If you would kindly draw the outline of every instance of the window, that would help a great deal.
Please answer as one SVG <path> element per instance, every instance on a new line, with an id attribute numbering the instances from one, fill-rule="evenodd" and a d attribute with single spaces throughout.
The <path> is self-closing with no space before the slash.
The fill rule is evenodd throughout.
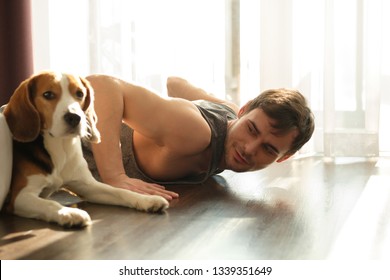
<path id="1" fill-rule="evenodd" d="M 314 137 L 301 151 L 323 153 L 329 156 L 376 156 L 380 152 L 390 152 L 390 136 L 386 121 L 390 116 L 390 54 L 390 39 L 389 0 L 318 0 L 271 1 L 209 0 L 61 0 L 51 1 L 33 1 L 35 67 L 37 71 L 48 68 L 74 72 L 86 75 L 93 73 L 105 73 L 142 83 L 164 93 L 166 78 L 171 75 L 181 76 L 221 98 L 232 100 L 241 105 L 267 88 L 284 87 L 297 88 L 306 96 L 316 116 L 316 129 Z"/>

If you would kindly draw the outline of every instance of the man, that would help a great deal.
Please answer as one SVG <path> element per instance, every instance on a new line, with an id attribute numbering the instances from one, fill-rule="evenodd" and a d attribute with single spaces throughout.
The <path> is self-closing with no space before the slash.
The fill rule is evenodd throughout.
<path id="1" fill-rule="evenodd" d="M 104 182 L 113 186 L 147 194 L 158 194 L 169 200 L 178 197 L 177 193 L 166 190 L 162 185 L 177 183 L 201 183 L 209 177 L 226 169 L 241 172 L 263 169 L 274 162 L 281 162 L 289 158 L 309 140 L 314 130 L 313 116 L 304 98 L 299 92 L 285 89 L 267 91 L 262 94 L 239 109 L 236 104 L 218 99 L 195 87 L 183 79 L 172 77 L 167 80 L 168 98 L 164 98 L 145 88 L 110 76 L 95 75 L 87 77 L 95 91 L 95 110 L 98 117 L 98 128 L 101 134 L 101 143 L 93 145 L 91 150 L 84 144 L 84 154 L 94 175 Z"/>

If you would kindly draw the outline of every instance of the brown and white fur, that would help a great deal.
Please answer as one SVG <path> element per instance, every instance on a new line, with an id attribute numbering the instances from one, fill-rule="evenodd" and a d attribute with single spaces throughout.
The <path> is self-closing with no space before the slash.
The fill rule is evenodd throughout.
<path id="1" fill-rule="evenodd" d="M 93 106 L 93 90 L 86 79 L 72 75 L 50 72 L 42 72 L 24 81 L 15 91 L 4 111 L 4 115 L 14 138 L 13 145 L 13 171 L 9 199 L 6 210 L 20 216 L 54 222 L 66 227 L 82 227 L 90 224 L 91 220 L 87 212 L 77 208 L 66 207 L 53 200 L 47 199 L 51 194 L 64 186 L 87 201 L 98 203 L 123 206 L 151 212 L 158 212 L 168 208 L 168 203 L 163 197 L 144 195 L 110 186 L 95 180 L 91 174 L 82 153 L 80 137 L 96 143 L 100 141 L 100 136 L 96 126 L 97 119 Z"/>

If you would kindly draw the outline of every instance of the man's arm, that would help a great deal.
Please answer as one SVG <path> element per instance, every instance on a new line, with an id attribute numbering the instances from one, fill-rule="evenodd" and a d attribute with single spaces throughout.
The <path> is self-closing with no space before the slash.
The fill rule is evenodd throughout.
<path id="1" fill-rule="evenodd" d="M 235 103 L 231 102 L 217 98 L 209 94 L 204 90 L 193 85 L 186 80 L 178 77 L 168 77 L 167 84 L 168 96 L 172 97 L 181 98 L 192 101 L 197 100 L 205 100 L 226 105 L 233 109 L 234 112 L 238 113 L 239 108 Z"/>
<path id="2" fill-rule="evenodd" d="M 97 127 L 101 134 L 101 143 L 92 145 L 93 154 L 101 177 L 104 182 L 115 186 L 132 190 L 143 193 L 157 194 L 174 197 L 178 195 L 162 190 L 160 186 L 145 183 L 139 180 L 127 177 L 123 166 L 120 145 L 120 128 L 122 121 L 134 129 L 135 133 L 140 134 L 162 150 L 167 151 L 178 156 L 192 155 L 204 150 L 208 146 L 211 133 L 210 128 L 195 105 L 188 101 L 180 98 L 164 98 L 145 88 L 110 76 L 97 75 L 87 77 L 95 91 L 95 108 L 98 118 Z M 138 147 L 138 153 L 142 153 L 144 147 Z"/>
<path id="3" fill-rule="evenodd" d="M 94 89 L 95 95 L 95 108 L 98 118 L 97 127 L 101 134 L 101 142 L 98 144 L 92 144 L 92 148 L 95 160 L 101 177 L 104 182 L 113 186 L 130 190 L 145 194 L 153 194 L 160 195 L 168 199 L 171 199 L 178 196 L 176 193 L 165 190 L 162 186 L 147 183 L 137 179 L 127 177 L 124 169 L 120 144 L 120 136 L 121 124 L 125 117 L 130 124 L 149 136 L 156 137 L 162 132 L 155 127 L 161 127 L 160 123 L 162 118 L 158 111 L 153 111 L 158 109 L 161 98 L 145 89 L 120 80 L 113 77 L 101 75 L 87 76 L 87 78 Z"/>

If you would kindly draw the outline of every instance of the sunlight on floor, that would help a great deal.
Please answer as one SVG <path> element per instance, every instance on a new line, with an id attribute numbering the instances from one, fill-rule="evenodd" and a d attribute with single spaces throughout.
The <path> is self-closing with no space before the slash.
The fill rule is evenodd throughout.
<path id="1" fill-rule="evenodd" d="M 345 224 L 336 240 L 329 256 L 329 259 L 340 259 L 344 260 L 349 259 L 353 260 L 362 259 L 390 259 L 390 223 L 389 219 L 390 191 L 390 176 L 371 176 L 367 183 L 365 188 Z"/>

